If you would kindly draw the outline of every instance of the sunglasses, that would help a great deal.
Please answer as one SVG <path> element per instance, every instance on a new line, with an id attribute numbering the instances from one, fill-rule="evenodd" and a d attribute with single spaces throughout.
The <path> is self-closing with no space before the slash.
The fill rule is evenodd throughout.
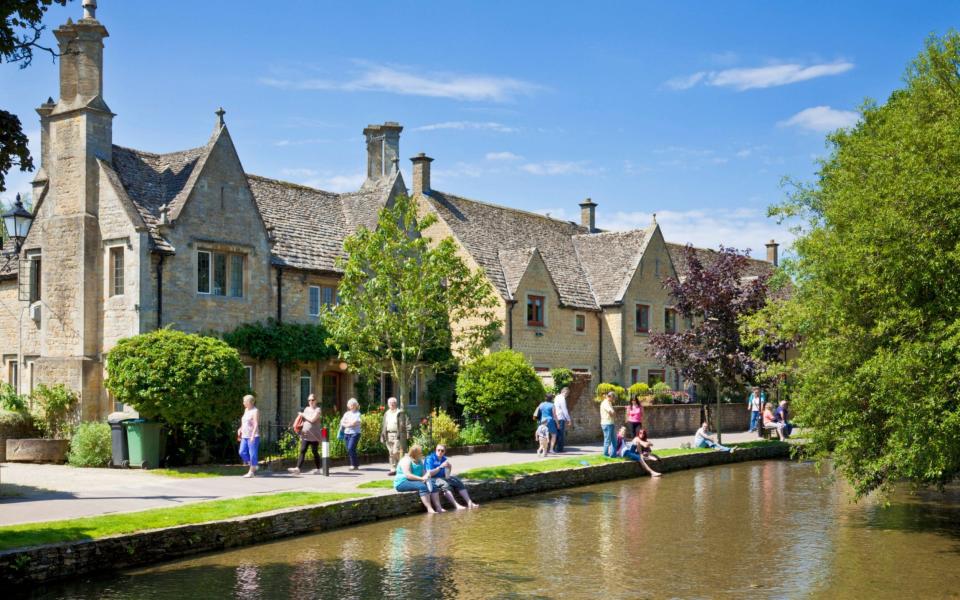
<path id="1" fill-rule="evenodd" d="M 436 449 L 436 451 L 438 454 L 441 453 L 445 453 L 445 449 Z"/>

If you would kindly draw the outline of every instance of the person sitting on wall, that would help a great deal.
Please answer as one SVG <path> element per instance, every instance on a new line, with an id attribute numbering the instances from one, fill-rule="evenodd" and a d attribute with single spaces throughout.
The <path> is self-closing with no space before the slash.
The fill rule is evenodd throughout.
<path id="1" fill-rule="evenodd" d="M 787 400 L 781 400 L 778 407 L 774 410 L 774 417 L 775 421 L 782 424 L 783 438 L 789 438 L 794 428 L 793 424 L 789 422 L 789 409 Z"/>
<path id="2" fill-rule="evenodd" d="M 433 484 L 431 476 L 427 473 L 424 464 L 422 450 L 419 445 L 413 445 L 409 449 L 407 454 L 398 462 L 394 482 L 394 489 L 398 492 L 404 492 L 413 491 L 417 492 L 428 513 L 445 512 L 440 505 L 439 492 Z"/>
<path id="3" fill-rule="evenodd" d="M 619 430 L 617 440 L 617 454 L 621 457 L 638 462 L 648 473 L 652 477 L 661 477 L 660 473 L 653 470 L 646 462 L 640 451 L 643 447 L 638 436 L 631 439 L 626 439 L 627 431 L 626 426 L 622 426 Z"/>
<path id="4" fill-rule="evenodd" d="M 658 456 L 652 453 L 653 442 L 648 441 L 647 430 L 642 428 L 637 436 L 637 442 L 640 453 L 644 460 L 650 460 L 659 461 L 660 459 Z"/>
<path id="5" fill-rule="evenodd" d="M 763 429 L 775 430 L 781 442 L 785 439 L 784 431 L 785 424 L 776 420 L 776 416 L 774 415 L 771 403 L 767 402 L 764 406 L 763 416 L 762 414 Z"/>
<path id="6" fill-rule="evenodd" d="M 717 441 L 716 437 L 709 433 L 708 428 L 708 422 L 703 419 L 701 427 L 696 431 L 695 438 L 694 447 L 699 448 L 712 448 L 721 451 L 728 452 L 732 452 L 736 449 L 723 446 Z"/>
<path id="7" fill-rule="evenodd" d="M 424 462 L 427 475 L 433 478 L 433 482 L 439 490 L 453 505 L 458 510 L 479 508 L 479 505 L 472 501 L 465 486 L 459 478 L 451 475 L 453 467 L 446 457 L 446 449 L 444 444 L 438 444 L 433 452 L 428 455 Z M 466 506 L 459 505 L 453 494 L 454 490 L 465 500 Z"/>

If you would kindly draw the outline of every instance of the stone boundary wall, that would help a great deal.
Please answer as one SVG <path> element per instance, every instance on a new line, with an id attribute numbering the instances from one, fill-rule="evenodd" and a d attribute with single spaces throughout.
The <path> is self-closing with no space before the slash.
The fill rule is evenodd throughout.
<path id="1" fill-rule="evenodd" d="M 702 411 L 702 404 L 658 404 L 644 407 L 644 425 L 650 437 L 667 437 L 685 435 L 693 435 L 700 426 Z M 599 404 L 588 397 L 578 400 L 575 410 L 571 410 L 572 425 L 567 434 L 568 443 L 600 442 L 602 437 L 599 420 Z M 745 431 L 749 428 L 749 415 L 745 403 L 721 404 L 722 433 L 740 432 Z M 626 406 L 616 406 L 618 424 L 624 424 L 626 420 Z"/>
<path id="2" fill-rule="evenodd" d="M 320 532 L 361 523 L 422 512 L 423 508 L 415 493 L 379 495 L 306 507 L 298 507 L 216 522 L 179 526 L 93 540 L 41 546 L 0 552 L 0 585 L 28 586 L 100 572 L 106 572 L 158 563 L 197 554 L 251 545 L 298 534 Z M 632 460 L 528 475 L 510 481 L 500 480 L 473 482 L 469 486 L 472 497 L 480 502 L 509 497 L 636 477 L 645 475 L 639 464 Z M 655 466 L 664 473 L 707 466 L 788 457 L 791 447 L 785 443 L 740 450 L 734 453 L 714 452 L 697 453 L 664 458 Z"/>
<path id="3" fill-rule="evenodd" d="M 468 455 L 490 452 L 502 452 L 510 449 L 510 444 L 501 443 L 470 446 L 447 446 L 447 456 Z M 269 460 L 261 460 L 265 467 L 274 470 L 280 470 L 295 466 L 297 462 L 297 458 L 273 458 Z M 386 461 L 388 457 L 386 452 L 371 454 L 358 454 L 358 460 L 361 465 L 365 464 L 382 463 Z M 331 468 L 350 465 L 348 457 L 334 458 L 330 457 L 327 464 Z M 308 450 L 304 464 L 305 468 L 313 468 L 313 454 Z"/>

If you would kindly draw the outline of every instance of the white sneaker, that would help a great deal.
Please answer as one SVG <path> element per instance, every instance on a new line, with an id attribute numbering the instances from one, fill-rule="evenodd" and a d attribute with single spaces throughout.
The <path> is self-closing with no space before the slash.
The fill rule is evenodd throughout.
<path id="1" fill-rule="evenodd" d="M 317 475 L 322 474 L 322 470 L 320 469 L 315 469 L 311 471 L 310 474 Z"/>
<path id="2" fill-rule="evenodd" d="M 254 471 L 250 470 L 252 471 L 248 471 L 244 476 L 243 474 L 243 478 L 250 478 L 254 477 Z"/>
<path id="3" fill-rule="evenodd" d="M 292 467 L 287 469 L 288 472 L 295 475 L 299 475 L 302 471 L 298 468 L 296 467 Z"/>

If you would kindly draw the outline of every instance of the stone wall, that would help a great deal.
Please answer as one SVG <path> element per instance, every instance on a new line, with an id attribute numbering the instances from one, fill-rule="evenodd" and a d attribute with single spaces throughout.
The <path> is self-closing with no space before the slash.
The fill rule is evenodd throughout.
<path id="1" fill-rule="evenodd" d="M 204 552 L 224 550 L 304 533 L 325 531 L 359 523 L 417 513 L 423 510 L 416 494 L 391 494 L 386 494 L 307 507 L 299 507 L 222 521 L 173 527 L 105 538 L 0 552 L 0 584 L 27 587 L 57 580 L 157 563 Z M 508 479 L 470 483 L 471 497 L 480 502 L 502 498 L 643 476 L 644 472 L 637 463 L 627 461 L 534 474 Z M 657 463 L 657 468 L 664 473 L 707 466 L 790 456 L 789 444 L 771 444 L 763 447 L 744 449 L 735 453 L 710 452 L 668 457 Z"/>
<path id="2" fill-rule="evenodd" d="M 675 404 L 673 405 L 654 405 L 644 407 L 644 425 L 651 437 L 666 437 L 688 435 L 693 435 L 700 426 L 702 415 L 702 404 Z M 569 443 L 599 442 L 602 438 L 599 415 L 599 404 L 592 399 L 592 386 L 587 386 L 570 410 L 573 424 L 568 433 L 567 439 Z M 723 433 L 740 432 L 747 430 L 749 425 L 749 414 L 744 405 L 738 403 L 721 405 L 721 424 Z M 617 406 L 617 424 L 626 424 L 626 406 Z"/>

